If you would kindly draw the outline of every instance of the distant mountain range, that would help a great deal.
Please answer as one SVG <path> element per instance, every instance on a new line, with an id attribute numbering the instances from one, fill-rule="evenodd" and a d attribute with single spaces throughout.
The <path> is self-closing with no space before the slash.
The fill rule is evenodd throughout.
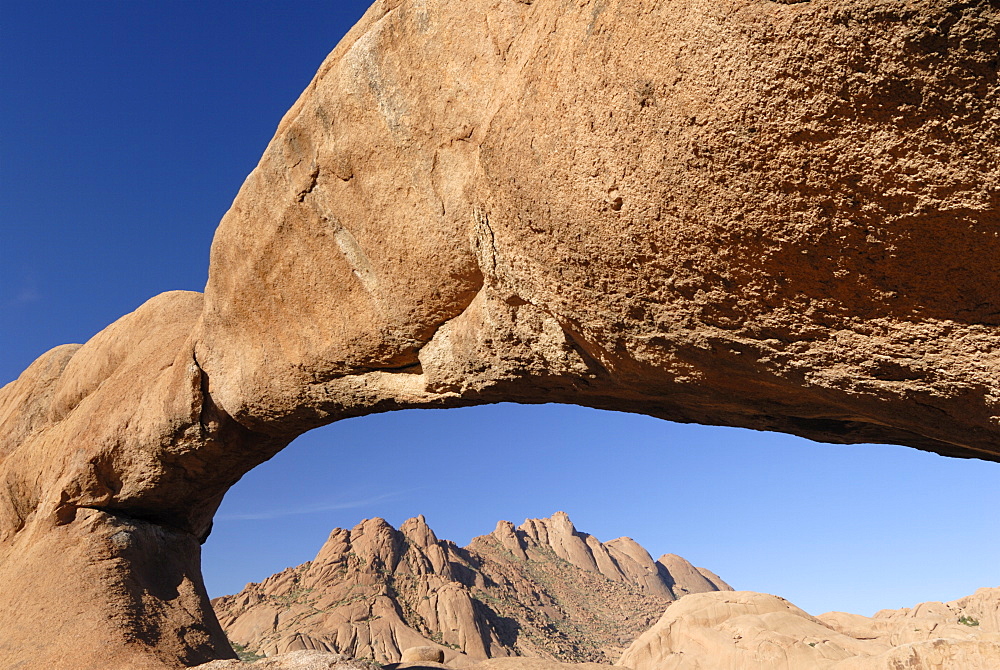
<path id="1" fill-rule="evenodd" d="M 519 527 L 501 520 L 492 533 L 474 538 L 466 548 L 436 537 L 421 515 L 405 521 L 398 530 L 379 518 L 365 520 L 350 530 L 335 528 L 313 561 L 276 574 L 233 595 L 212 600 L 219 619 L 232 641 L 251 651 L 268 656 L 300 649 L 331 651 L 384 664 L 398 662 L 406 648 L 429 645 L 443 650 L 446 662 L 513 656 L 530 656 L 563 661 L 616 663 L 627 646 L 661 617 L 668 604 L 689 593 L 733 590 L 718 576 L 670 553 L 656 561 L 637 543 L 626 536 L 605 543 L 575 529 L 567 514 L 560 512 L 547 519 L 528 519 Z"/>

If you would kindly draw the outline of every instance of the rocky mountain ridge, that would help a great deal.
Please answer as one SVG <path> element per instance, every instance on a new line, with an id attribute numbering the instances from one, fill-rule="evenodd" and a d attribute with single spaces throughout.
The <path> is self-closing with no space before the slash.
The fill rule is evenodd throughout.
<path id="1" fill-rule="evenodd" d="M 350 530 L 335 528 L 313 561 L 276 574 L 235 594 L 212 601 L 221 623 L 232 641 L 255 652 L 270 655 L 303 649 L 342 653 L 383 663 L 399 662 L 403 649 L 425 645 L 441 648 L 448 663 L 499 657 L 524 656 L 579 662 L 615 662 L 625 647 L 657 620 L 669 603 L 688 593 L 732 590 L 721 578 L 670 553 L 655 562 L 645 549 L 627 536 L 603 543 L 591 535 L 577 531 L 567 514 L 560 512 L 547 519 L 528 519 L 519 527 L 502 520 L 490 534 L 474 538 L 465 549 L 435 536 L 422 515 L 405 521 L 397 531 L 382 519 L 366 519 Z"/>
<path id="2" fill-rule="evenodd" d="M 615 663 L 565 663 L 543 658 L 509 657 L 479 661 L 463 655 L 454 655 L 446 666 L 439 650 L 428 646 L 404 649 L 401 663 L 387 665 L 385 670 L 408 670 L 459 667 L 463 670 L 901 670 L 996 670 L 1000 665 L 1000 588 L 981 588 L 971 595 L 948 602 L 923 602 L 911 608 L 881 610 L 870 617 L 836 611 L 813 617 L 781 597 L 744 591 L 699 592 L 669 604 L 660 621 L 641 634 Z M 270 656 L 251 666 L 263 670 L 370 670 L 377 667 L 370 661 L 361 661 L 328 652 L 300 650 Z M 236 661 L 218 661 L 199 667 L 208 670 L 238 670 L 246 666 Z M 355 666 L 368 663 L 372 668 Z"/>

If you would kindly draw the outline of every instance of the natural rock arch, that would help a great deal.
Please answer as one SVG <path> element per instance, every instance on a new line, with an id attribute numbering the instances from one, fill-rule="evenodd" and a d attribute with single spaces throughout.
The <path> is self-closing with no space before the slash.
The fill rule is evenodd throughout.
<path id="1" fill-rule="evenodd" d="M 205 294 L 174 292 L 155 297 L 87 342 L 52 349 L 0 392 L 0 594 L 0 657 L 7 667 L 159 668 L 189 665 L 230 654 L 200 583 L 199 548 L 223 494 L 240 476 L 304 431 L 341 418 L 407 407 L 446 407 L 498 401 L 569 402 L 672 419 L 785 431 L 828 442 L 894 442 L 953 456 L 1000 460 L 1000 255 L 997 52 L 1000 11 L 993 2 L 834 0 L 789 4 L 759 0 L 448 1 L 379 0 L 336 49 L 288 115 L 217 230 Z"/>

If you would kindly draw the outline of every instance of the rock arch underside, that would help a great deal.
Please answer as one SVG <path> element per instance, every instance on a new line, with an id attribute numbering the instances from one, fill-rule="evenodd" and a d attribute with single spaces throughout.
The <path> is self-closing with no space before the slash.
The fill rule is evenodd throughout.
<path id="1" fill-rule="evenodd" d="M 51 349 L 0 392 L 0 665 L 11 668 L 175 668 L 233 655 L 201 585 L 199 549 L 226 489 L 302 432 L 342 418 L 403 408 L 450 407 L 500 401 L 573 403 L 682 421 L 782 431 L 832 443 L 897 443 L 950 456 L 1000 460 L 1000 96 L 997 82 L 1000 3 L 935 0 L 461 0 L 379 0 L 331 54 L 290 111 L 217 229 L 205 293 L 173 292 L 156 296 L 85 343 Z"/>

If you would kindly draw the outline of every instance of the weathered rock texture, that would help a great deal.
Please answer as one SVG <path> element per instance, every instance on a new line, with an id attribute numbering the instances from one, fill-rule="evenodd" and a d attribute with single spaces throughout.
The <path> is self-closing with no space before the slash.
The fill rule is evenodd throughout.
<path id="1" fill-rule="evenodd" d="M 445 663 L 462 665 L 492 657 L 527 656 L 561 661 L 614 663 L 632 640 L 658 618 L 667 604 L 683 594 L 731 588 L 714 575 L 711 581 L 684 559 L 670 554 L 670 567 L 652 559 L 643 547 L 625 537 L 605 543 L 576 530 L 566 514 L 558 513 L 549 519 L 530 519 L 518 528 L 502 520 L 491 534 L 476 538 L 465 549 L 436 538 L 421 516 L 405 522 L 397 532 L 382 519 L 365 520 L 352 530 L 335 529 L 312 562 L 285 570 L 236 594 L 212 601 L 228 638 L 253 652 L 270 656 L 300 649 L 338 652 L 383 663 L 433 661 L 442 653 Z"/>
<path id="2" fill-rule="evenodd" d="M 778 430 L 834 442 L 891 442 L 958 456 L 1000 459 L 1000 127 L 997 70 L 1000 7 L 992 0 L 820 0 L 791 4 L 766 0 L 379 0 L 336 48 L 290 111 L 218 228 L 204 297 L 187 293 L 158 296 L 81 347 L 62 347 L 45 354 L 0 395 L 0 663 L 9 667 L 163 668 L 231 655 L 200 585 L 198 546 L 227 487 L 302 431 L 340 418 L 405 407 L 450 406 L 495 401 L 568 402 L 680 420 Z"/>
<path id="3" fill-rule="evenodd" d="M 989 588 L 950 603 L 924 603 L 912 609 L 878 611 L 873 618 L 837 612 L 814 618 L 780 597 L 750 592 L 707 593 L 693 595 L 669 606 L 662 618 L 648 631 L 642 634 L 621 657 L 619 664 L 635 670 L 823 670 L 939 670 L 993 670 L 1000 667 L 1000 588 Z"/>
<path id="4" fill-rule="evenodd" d="M 370 661 L 350 658 L 344 655 L 310 650 L 298 650 L 270 658 L 259 659 L 248 664 L 237 660 L 219 660 L 196 666 L 200 670 L 382 670 L 380 666 Z"/>
<path id="5" fill-rule="evenodd" d="M 195 667 L 201 670 L 367 670 L 374 664 L 352 659 L 346 660 L 343 655 L 316 651 L 296 651 L 262 659 L 248 665 L 235 661 L 216 661 Z M 508 657 L 476 662 L 471 661 L 461 667 L 466 670 L 613 670 L 616 666 L 594 663 L 564 663 L 538 658 Z M 451 667 L 437 662 L 428 661 L 395 663 L 386 665 L 386 670 L 447 670 Z"/>
<path id="6" fill-rule="evenodd" d="M 370 661 L 346 658 L 344 655 L 310 650 L 306 651 L 300 650 L 258 660 L 248 664 L 235 660 L 220 660 L 196 666 L 197 670 L 377 670 L 381 667 Z M 462 667 L 468 670 L 612 670 L 616 666 L 593 663 L 562 663 L 543 659 L 512 657 L 478 662 L 470 662 Z M 450 667 L 434 661 L 393 663 L 386 666 L 386 670 L 445 670 Z"/>

